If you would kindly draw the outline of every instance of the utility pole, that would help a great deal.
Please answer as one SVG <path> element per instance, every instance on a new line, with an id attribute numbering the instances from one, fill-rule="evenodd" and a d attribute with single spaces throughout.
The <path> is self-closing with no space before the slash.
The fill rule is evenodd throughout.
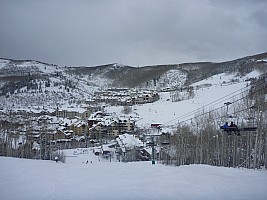
<path id="1" fill-rule="evenodd" d="M 265 161 L 264 162 L 265 168 L 267 171 L 267 134 L 265 131 L 265 154 L 264 152 Z"/>
<path id="2" fill-rule="evenodd" d="M 155 142 L 155 138 L 153 137 L 160 136 L 160 132 L 159 134 L 160 128 L 158 126 L 156 129 L 158 133 L 158 134 L 149 134 L 148 136 L 152 137 L 151 138 L 151 140 L 148 144 L 148 146 L 151 146 L 152 150 L 152 165 L 156 164 L 155 163 L 155 158 L 156 160 L 155 155 L 155 146 L 156 146 Z M 154 128 L 153 130 L 155 130 Z"/>
<path id="3" fill-rule="evenodd" d="M 87 138 L 87 136 L 85 130 L 85 124 L 82 124 L 82 128 L 84 137 L 85 145 L 86 149 L 88 147 Z"/>
<path id="4" fill-rule="evenodd" d="M 260 159 L 260 155 L 258 155 L 259 152 L 258 151 L 259 147 L 258 146 L 260 142 L 258 141 L 259 139 L 259 134 L 261 134 L 259 126 L 260 128 L 261 124 L 262 111 L 259 111 L 258 114 L 258 126 L 256 134 L 255 145 L 254 152 L 253 165 L 253 169 L 260 167 L 258 166 L 258 162 L 257 159 Z"/>
<path id="5" fill-rule="evenodd" d="M 226 102 L 223 104 L 227 106 L 227 116 L 228 114 L 228 106 L 233 103 L 229 102 Z"/>
<path id="6" fill-rule="evenodd" d="M 152 136 L 152 165 L 156 164 L 155 163 L 155 149 L 154 136 Z"/>

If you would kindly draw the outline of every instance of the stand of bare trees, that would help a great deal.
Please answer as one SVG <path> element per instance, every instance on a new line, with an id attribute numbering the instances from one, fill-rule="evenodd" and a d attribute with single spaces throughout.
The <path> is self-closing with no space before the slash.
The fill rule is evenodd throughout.
<path id="1" fill-rule="evenodd" d="M 254 88 L 248 92 L 252 96 L 244 95 L 240 100 L 233 100 L 233 104 L 230 112 L 224 110 L 223 112 L 216 109 L 206 112 L 204 110 L 196 115 L 190 122 L 186 121 L 179 124 L 176 133 L 170 137 L 170 143 L 168 148 L 163 148 L 161 154 L 162 163 L 174 165 L 201 164 L 205 164 L 217 166 L 232 167 L 241 167 L 253 169 L 259 169 L 263 167 L 267 168 L 267 103 L 265 99 L 266 93 L 267 93 L 266 84 L 263 84 L 262 89 L 256 88 L 258 92 L 253 92 Z M 240 130 L 235 132 L 228 132 L 220 128 L 225 119 L 221 116 L 230 115 L 235 117 L 231 118 L 240 128 Z M 253 127 L 256 129 L 251 129 L 247 127 Z"/>
<path id="2" fill-rule="evenodd" d="M 35 126 L 35 128 L 40 128 L 39 134 L 40 141 L 36 141 L 33 137 L 38 135 L 33 133 L 33 127 L 32 122 L 35 120 L 36 125 L 38 123 L 29 113 L 25 113 L 25 116 L 16 116 L 15 113 L 11 111 L 7 114 L 2 114 L 0 120 L 0 156 L 4 156 L 24 158 L 33 159 L 48 159 L 52 160 L 55 149 L 51 144 L 47 128 L 47 119 L 42 120 L 42 122 L 39 122 L 39 126 Z"/>

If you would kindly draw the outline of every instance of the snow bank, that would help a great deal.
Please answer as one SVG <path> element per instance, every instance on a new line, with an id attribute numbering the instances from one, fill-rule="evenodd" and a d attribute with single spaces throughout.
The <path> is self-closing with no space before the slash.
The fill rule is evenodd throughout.
<path id="1" fill-rule="evenodd" d="M 195 165 L 175 167 L 166 166 L 159 164 L 153 165 L 149 162 L 126 163 L 114 162 L 101 162 L 95 159 L 92 163 L 87 164 L 76 159 L 75 165 L 70 159 L 65 164 L 52 161 L 30 160 L 14 158 L 0 157 L 0 166 L 1 170 L 0 175 L 1 180 L 0 185 L 1 190 L 0 197 L 1 200 L 8 200 L 12 199 L 21 200 L 51 199 L 56 200 L 62 199 L 66 200 L 79 199 L 101 200 L 105 199 L 116 200 L 124 199 L 131 200 L 147 199 L 160 200 L 185 199 L 206 200 L 226 200 L 236 199 L 249 200 L 253 199 L 262 200 L 266 199 L 267 193 L 267 171 L 260 171 L 235 169 L 202 165 Z M 89 153 L 81 155 L 90 158 L 93 154 Z"/>

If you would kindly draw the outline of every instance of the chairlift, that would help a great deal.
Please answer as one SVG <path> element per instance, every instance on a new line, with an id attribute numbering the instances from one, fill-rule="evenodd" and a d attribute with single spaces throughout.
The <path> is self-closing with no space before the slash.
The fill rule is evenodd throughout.
<path id="1" fill-rule="evenodd" d="M 155 143 L 151 141 L 149 141 L 145 144 L 147 144 L 147 146 L 155 146 Z"/>
<path id="2" fill-rule="evenodd" d="M 169 134 L 162 133 L 164 134 L 162 134 L 162 138 L 161 145 L 165 146 L 163 145 L 169 145 L 170 143 L 170 141 Z"/>
<path id="3" fill-rule="evenodd" d="M 249 132 L 252 131 L 250 132 L 255 131 L 257 130 L 257 127 L 244 127 L 240 130 Z"/>
<path id="4" fill-rule="evenodd" d="M 238 121 L 238 118 L 236 116 L 229 114 L 228 115 L 228 111 L 227 109 L 227 113 L 226 115 L 222 117 L 221 122 L 222 123 L 224 123 L 224 125 L 222 125 L 221 124 L 220 129 L 222 129 L 230 135 L 233 133 L 239 135 L 240 135 L 240 129 L 234 124 L 239 124 L 237 123 L 233 123 Z M 228 124 L 228 122 L 231 122 L 232 125 Z M 225 128 L 225 126 L 226 122 L 227 124 Z M 228 105 L 230 105 L 229 103 Z"/>
<path id="5" fill-rule="evenodd" d="M 247 124 L 250 124 L 246 127 L 243 127 L 242 130 L 245 131 L 249 132 L 252 131 L 256 131 L 257 130 L 257 126 L 254 125 L 255 119 L 257 118 L 253 117 L 249 117 L 245 118 L 247 120 Z"/>
<path id="6" fill-rule="evenodd" d="M 240 135 L 240 132 L 252 132 L 257 130 L 257 128 L 258 127 L 254 126 L 254 121 L 252 125 L 243 126 L 241 127 L 240 128 L 233 123 L 233 125 L 227 126 L 224 125 L 220 126 L 220 129 L 222 129 L 229 134 L 233 133 L 236 134 Z M 224 122 L 222 123 L 225 123 L 231 121 L 237 121 L 235 116 L 228 114 L 228 106 L 233 103 L 229 102 L 225 102 L 227 103 L 223 103 L 227 106 L 227 116 L 224 116 L 223 118 Z M 248 117 L 247 120 L 253 120 L 256 118 L 252 117 Z M 253 106 L 250 108 L 255 108 L 255 106 Z M 243 124 L 243 119 L 242 121 L 242 126 Z M 236 124 L 238 124 L 237 122 Z"/>
<path id="7" fill-rule="evenodd" d="M 220 126 L 220 129 L 222 129 L 229 134 L 233 133 L 239 135 L 240 135 L 240 132 L 255 132 L 257 129 L 258 128 L 254 126 L 250 126 L 238 128 L 237 126 L 235 127 L 228 126 L 230 127 L 228 127 Z"/>
<path id="8" fill-rule="evenodd" d="M 163 145 L 169 145 L 170 143 L 168 140 L 163 140 L 161 143 L 161 145 L 165 146 Z"/>
<path id="9" fill-rule="evenodd" d="M 148 147 L 149 146 L 156 146 L 156 145 L 153 138 L 151 137 L 152 138 L 148 138 L 146 143 Z"/>
<path id="10" fill-rule="evenodd" d="M 220 126 L 220 129 L 222 129 L 230 135 L 233 133 L 239 135 L 240 135 L 240 129 L 237 127 L 228 127 Z"/>

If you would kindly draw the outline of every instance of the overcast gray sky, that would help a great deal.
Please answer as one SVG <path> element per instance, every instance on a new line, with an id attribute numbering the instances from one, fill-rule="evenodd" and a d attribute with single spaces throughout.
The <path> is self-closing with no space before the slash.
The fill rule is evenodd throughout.
<path id="1" fill-rule="evenodd" d="M 116 62 L 133 66 L 140 66 L 156 64 L 164 64 L 203 61 L 224 61 L 267 51 L 267 0 L 0 0 L 0 57 L 18 59 L 32 59 L 55 64 L 71 66 L 78 66 L 83 65 L 92 66 Z"/>

